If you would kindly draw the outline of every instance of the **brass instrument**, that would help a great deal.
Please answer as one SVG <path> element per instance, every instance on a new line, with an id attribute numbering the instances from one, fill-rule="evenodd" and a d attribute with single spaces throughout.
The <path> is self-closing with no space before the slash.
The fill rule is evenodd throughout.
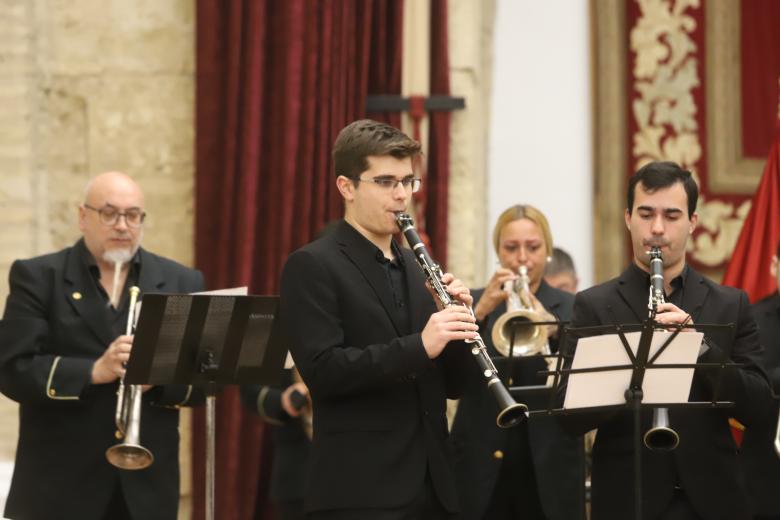
<path id="1" fill-rule="evenodd" d="M 502 428 L 508 428 L 517 425 L 528 418 L 528 407 L 515 401 L 498 376 L 498 372 L 489 355 L 481 336 L 477 333 L 476 338 L 464 341 L 473 345 L 471 351 L 482 373 L 487 380 L 487 384 L 497 402 L 500 411 L 495 423 Z M 415 229 L 412 217 L 402 212 L 397 212 L 396 217 L 397 225 L 406 238 L 413 252 L 431 287 L 442 306 L 447 307 L 462 305 L 473 315 L 473 309 L 458 302 L 450 295 L 441 279 L 442 275 L 441 268 L 430 256 Z"/>
<path id="2" fill-rule="evenodd" d="M 505 282 L 503 289 L 508 292 L 507 305 L 507 311 L 499 317 L 492 330 L 492 340 L 497 351 L 505 357 L 514 356 L 529 356 L 538 354 L 549 355 L 548 332 L 546 325 L 535 325 L 534 322 L 543 322 L 548 320 L 534 309 L 530 297 L 529 280 L 526 266 L 520 266 L 517 279 Z"/>
<path id="3" fill-rule="evenodd" d="M 656 406 L 653 410 L 653 420 L 652 427 L 644 434 L 644 444 L 650 450 L 658 452 L 667 452 L 673 450 L 679 445 L 679 434 L 669 426 L 668 408 Z M 664 303 L 663 270 L 663 262 L 661 252 L 658 247 L 653 247 L 650 252 L 650 287 L 648 307 L 651 320 L 655 317 L 657 306 Z"/>
<path id="4" fill-rule="evenodd" d="M 109 448 L 106 452 L 106 457 L 111 464 L 121 469 L 134 470 L 144 469 L 153 463 L 154 458 L 151 452 L 140 444 L 140 427 L 142 396 L 142 385 L 124 385 L 124 375 L 120 380 L 117 395 L 117 403 L 115 415 L 115 421 L 117 428 L 117 438 L 123 438 L 122 442 Z M 134 329 L 136 304 L 140 289 L 134 286 L 129 289 L 130 297 L 126 335 L 131 335 Z"/>

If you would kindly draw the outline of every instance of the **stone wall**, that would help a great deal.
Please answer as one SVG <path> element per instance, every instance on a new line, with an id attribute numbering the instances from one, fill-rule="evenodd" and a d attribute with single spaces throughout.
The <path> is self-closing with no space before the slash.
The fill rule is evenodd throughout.
<path id="1" fill-rule="evenodd" d="M 185 0 L 0 0 L 0 135 L 0 227 L 3 231 L 0 252 L 0 312 L 6 303 L 8 270 L 13 259 L 33 256 L 66 247 L 78 237 L 76 214 L 86 181 L 95 174 L 110 169 L 123 170 L 136 178 L 145 191 L 148 217 L 143 246 L 191 266 L 193 259 L 194 24 L 194 1 Z M 0 397 L 0 461 L 12 459 L 16 441 L 16 404 Z"/>

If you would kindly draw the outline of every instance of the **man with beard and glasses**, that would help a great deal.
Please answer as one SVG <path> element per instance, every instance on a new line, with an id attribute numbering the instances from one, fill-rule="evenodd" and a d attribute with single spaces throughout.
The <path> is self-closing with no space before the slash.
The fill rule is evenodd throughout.
<path id="1" fill-rule="evenodd" d="M 146 469 L 131 471 L 117 469 L 106 460 L 106 450 L 118 442 L 114 420 L 118 384 L 132 348 L 133 336 L 125 335 L 128 318 L 129 287 L 137 286 L 144 292 L 186 293 L 204 289 L 202 273 L 151 253 L 140 247 L 145 216 L 143 191 L 130 177 L 120 172 L 107 172 L 92 179 L 87 185 L 84 202 L 78 208 L 78 224 L 83 236 L 73 245 L 55 253 L 14 262 L 9 273 L 10 290 L 0 328 L 0 391 L 20 404 L 19 438 L 13 477 L 4 516 L 14 519 L 176 519 L 179 499 L 178 408 L 203 398 L 187 386 L 144 387 L 140 441 L 153 454 L 155 462 Z"/>
<path id="2" fill-rule="evenodd" d="M 669 424 L 679 435 L 679 445 L 675 450 L 661 453 L 641 447 L 643 516 L 645 520 L 714 519 L 746 520 L 750 518 L 745 481 L 727 419 L 734 417 L 749 427 L 765 420 L 770 400 L 769 383 L 759 366 L 762 351 L 757 328 L 745 292 L 715 284 L 685 263 L 686 244 L 698 221 L 696 210 L 698 187 L 690 172 L 671 162 L 653 162 L 639 169 L 628 183 L 625 223 L 630 233 L 633 249 L 633 262 L 619 277 L 579 293 L 575 298 L 572 322 L 575 327 L 640 323 L 648 317 L 650 248 L 659 246 L 663 256 L 664 304 L 659 305 L 656 321 L 662 324 L 733 324 L 735 328 L 707 333 L 698 361 L 705 363 L 732 361 L 739 365 L 724 369 L 717 392 L 718 398 L 735 402 L 734 408 L 669 408 Z M 624 407 L 612 411 L 593 413 L 576 413 L 560 418 L 573 434 L 598 428 L 593 454 L 592 491 L 592 519 L 596 520 L 632 518 L 634 509 L 633 446 L 634 433 L 632 412 Z M 694 375 L 689 401 L 708 401 L 712 399 L 718 375 L 715 371 L 697 370 Z M 645 408 L 642 413 L 641 435 L 651 427 L 653 411 Z"/>

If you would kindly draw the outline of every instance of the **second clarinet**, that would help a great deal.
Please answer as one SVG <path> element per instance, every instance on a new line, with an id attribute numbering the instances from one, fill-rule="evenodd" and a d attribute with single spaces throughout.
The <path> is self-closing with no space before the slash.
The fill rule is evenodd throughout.
<path id="1" fill-rule="evenodd" d="M 508 428 L 516 425 L 528 418 L 528 407 L 515 401 L 498 376 L 498 372 L 488 353 L 484 342 L 478 332 L 476 338 L 465 341 L 473 345 L 471 351 L 484 377 L 489 388 L 497 402 L 499 409 L 496 424 L 502 428 Z M 447 307 L 463 304 L 455 300 L 448 292 L 445 285 L 441 280 L 442 274 L 440 266 L 432 259 L 416 231 L 412 217 L 405 213 L 399 212 L 395 216 L 399 228 L 404 235 L 427 279 L 442 306 Z M 470 307 L 466 307 L 473 316 L 473 311 Z"/>

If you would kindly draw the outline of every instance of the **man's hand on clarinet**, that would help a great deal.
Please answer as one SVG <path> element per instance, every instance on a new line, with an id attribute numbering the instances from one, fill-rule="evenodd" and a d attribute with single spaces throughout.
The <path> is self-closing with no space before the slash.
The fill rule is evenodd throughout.
<path id="1" fill-rule="evenodd" d="M 423 345 L 429 358 L 434 359 L 439 356 L 448 343 L 452 341 L 472 339 L 476 337 L 478 328 L 474 318 L 465 306 L 452 306 L 431 315 L 421 334 Z"/>

